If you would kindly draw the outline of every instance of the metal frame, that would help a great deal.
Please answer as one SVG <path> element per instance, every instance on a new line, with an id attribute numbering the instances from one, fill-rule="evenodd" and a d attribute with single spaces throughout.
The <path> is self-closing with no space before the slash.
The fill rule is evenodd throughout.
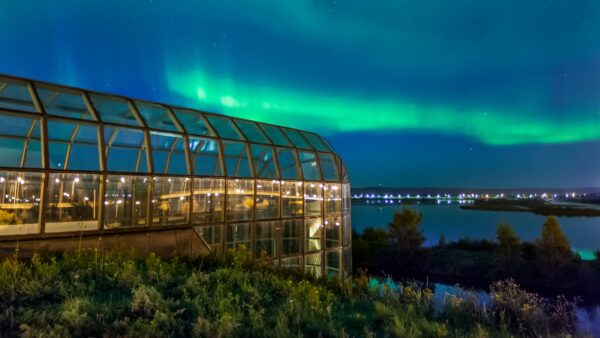
<path id="1" fill-rule="evenodd" d="M 17 240 L 70 237 L 74 235 L 99 235 L 115 233 L 183 229 L 204 225 L 219 225 L 221 229 L 221 250 L 226 248 L 228 225 L 239 223 L 250 223 L 251 249 L 254 253 L 256 236 L 256 222 L 277 221 L 274 236 L 277 255 L 273 259 L 281 265 L 281 259 L 295 256 L 282 256 L 282 243 L 283 221 L 302 220 L 299 261 L 304 268 L 306 223 L 304 214 L 299 217 L 283 217 L 283 182 L 302 182 L 303 211 L 306 206 L 305 184 L 315 183 L 320 185 L 322 197 L 320 218 L 322 222 L 321 249 L 321 275 L 326 275 L 327 251 L 337 251 L 341 252 L 340 275 L 345 277 L 343 258 L 344 238 L 346 232 L 343 205 L 340 213 L 341 227 L 340 243 L 338 247 L 327 249 L 325 220 L 329 215 L 325 213 L 325 183 L 336 183 L 341 187 L 340 194 L 343 200 L 343 186 L 348 177 L 341 160 L 326 140 L 314 133 L 240 118 L 235 118 L 188 108 L 168 105 L 109 94 L 15 77 L 0 75 L 0 85 L 4 78 L 26 86 L 36 112 L 32 112 L 14 109 L 0 108 L 0 115 L 10 115 L 37 119 L 40 123 L 40 133 L 42 164 L 41 168 L 25 168 L 25 162 L 28 145 L 32 137 L 36 121 L 32 125 L 26 136 L 19 167 L 0 167 L 1 171 L 43 173 L 40 193 L 40 203 L 38 219 L 40 232 L 36 234 L 0 236 L 0 242 Z M 99 176 L 98 226 L 96 230 L 58 233 L 45 233 L 48 198 L 47 194 L 50 175 L 55 173 L 94 174 Z M 145 226 L 109 229 L 104 227 L 106 207 L 105 202 L 108 175 L 140 176 L 149 178 L 145 219 Z M 68 144 L 65 163 L 69 163 L 70 151 L 80 125 L 91 125 L 97 128 L 99 170 L 74 170 L 50 169 L 49 154 L 48 121 L 69 122 L 77 125 L 69 141 L 62 141 Z M 189 193 L 183 192 L 189 206 L 185 223 L 174 225 L 153 225 L 154 177 L 190 178 Z M 252 152 L 252 144 L 268 147 L 272 153 L 276 177 L 272 179 L 279 182 L 278 216 L 274 218 L 256 220 L 257 181 L 271 178 L 260 178 Z M 213 178 L 224 179 L 223 222 L 193 223 L 194 178 Z M 135 130 L 143 132 L 144 139 L 139 148 L 135 172 L 109 171 L 108 152 L 113 140 L 105 140 L 104 129 L 108 128 Z M 175 142 L 184 142 L 184 152 L 187 174 L 156 173 L 151 138 L 151 131 L 177 136 L 169 151 L 167 166 L 175 147 Z M 37 86 L 43 86 L 45 90 L 59 89 L 81 94 L 82 101 L 92 119 L 84 119 L 48 114 L 37 91 Z M 228 220 L 227 213 L 229 184 L 232 179 L 251 180 L 253 185 L 253 217 L 249 220 Z M 218 146 L 217 154 L 222 176 L 194 175 L 194 161 L 189 146 L 191 138 L 201 138 L 216 141 Z M 102 95 L 108 99 L 115 98 L 126 103 L 138 125 L 102 121 L 102 112 L 97 110 L 91 98 L 91 94 Z M 244 144 L 251 177 L 241 177 L 238 172 L 230 173 L 226 165 L 224 141 Z M 165 109 L 166 115 L 174 124 L 177 131 L 150 128 L 137 107 L 138 102 L 156 105 Z M 211 135 L 201 135 L 188 132 L 173 109 L 195 112 L 209 130 Z M 299 178 L 282 180 L 278 149 L 289 149 L 294 157 Z M 221 137 L 207 116 L 214 116 L 227 119 L 235 131 L 243 140 Z M 307 181 L 299 155 L 301 151 L 312 153 L 321 179 Z M 339 179 L 326 181 L 319 153 L 332 155 Z M 237 121 L 252 123 L 268 142 L 251 142 Z M 275 127 L 292 146 L 275 144 L 263 126 Z M 298 148 L 285 130 L 294 130 L 311 149 Z M 304 132 L 319 138 L 330 151 L 318 151 Z M 146 156 L 147 172 L 138 172 L 142 151 Z M 239 155 L 237 167 L 243 159 Z"/>

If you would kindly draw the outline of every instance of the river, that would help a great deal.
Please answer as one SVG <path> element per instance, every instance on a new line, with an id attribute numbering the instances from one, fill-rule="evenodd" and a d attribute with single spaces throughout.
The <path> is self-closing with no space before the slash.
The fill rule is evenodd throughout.
<path id="1" fill-rule="evenodd" d="M 464 237 L 476 239 L 494 239 L 497 225 L 503 222 L 509 223 L 523 240 L 531 241 L 540 237 L 542 224 L 547 217 L 526 212 L 468 210 L 462 210 L 458 204 L 416 204 L 406 206 L 417 210 L 423 214 L 421 227 L 426 237 L 426 245 L 436 244 L 443 232 L 448 242 Z M 600 217 L 558 217 L 559 222 L 573 249 L 580 253 L 584 259 L 592 259 L 594 250 L 600 250 Z M 360 233 L 366 228 L 386 228 L 392 217 L 393 213 L 401 210 L 403 206 L 399 203 L 389 204 L 372 202 L 375 204 L 352 203 L 352 226 L 354 230 Z"/>

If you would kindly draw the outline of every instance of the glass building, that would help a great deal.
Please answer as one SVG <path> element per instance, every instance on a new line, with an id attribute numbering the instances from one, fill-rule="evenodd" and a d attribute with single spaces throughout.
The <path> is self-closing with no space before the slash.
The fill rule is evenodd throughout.
<path id="1" fill-rule="evenodd" d="M 7 76 L 0 76 L 0 250 L 7 252 L 18 248 L 22 253 L 45 249 L 62 250 L 76 246 L 103 248 L 134 248 L 140 255 L 151 251 L 159 254 L 204 255 L 242 246 L 256 255 L 277 265 L 298 268 L 320 276 L 348 277 L 351 273 L 351 247 L 350 188 L 347 172 L 340 158 L 326 141 L 315 133 L 194 110 Z"/>

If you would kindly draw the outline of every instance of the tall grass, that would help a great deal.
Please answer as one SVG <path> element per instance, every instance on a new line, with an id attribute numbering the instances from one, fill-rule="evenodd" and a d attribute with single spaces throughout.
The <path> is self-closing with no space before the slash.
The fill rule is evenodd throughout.
<path id="1" fill-rule="evenodd" d="M 132 253 L 78 250 L 55 256 L 47 254 L 22 262 L 14 256 L 0 261 L 0 331 L 2 336 L 41 337 L 183 337 L 341 337 L 433 337 L 462 336 L 466 337 L 563 335 L 573 333 L 571 310 L 566 303 L 550 308 L 545 303 L 513 296 L 521 291 L 514 285 L 497 284 L 493 289 L 499 299 L 520 302 L 516 304 L 498 300 L 492 309 L 486 309 L 465 298 L 451 300 L 440 312 L 434 311 L 432 290 L 408 284 L 398 290 L 387 287 L 375 288 L 369 285 L 370 276 L 363 274 L 354 279 L 352 287 L 303 275 L 298 271 L 281 270 L 261 264 L 243 252 L 230 252 L 221 257 L 206 257 L 195 261 L 178 258 L 162 259 L 152 254 L 146 257 L 138 257 Z M 535 307 L 524 313 L 518 309 L 525 305 Z"/>

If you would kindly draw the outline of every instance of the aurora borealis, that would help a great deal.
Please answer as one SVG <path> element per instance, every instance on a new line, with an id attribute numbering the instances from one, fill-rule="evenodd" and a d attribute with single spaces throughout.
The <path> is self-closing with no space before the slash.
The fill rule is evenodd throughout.
<path id="1" fill-rule="evenodd" d="M 186 106 L 315 131 L 327 137 L 345 160 L 355 186 L 377 185 L 412 186 L 531 187 L 569 187 L 600 186 L 600 23 L 600 4 L 596 1 L 430 1 L 425 3 L 417 1 L 236 1 L 5 1 L 0 4 L 0 72 Z"/>

